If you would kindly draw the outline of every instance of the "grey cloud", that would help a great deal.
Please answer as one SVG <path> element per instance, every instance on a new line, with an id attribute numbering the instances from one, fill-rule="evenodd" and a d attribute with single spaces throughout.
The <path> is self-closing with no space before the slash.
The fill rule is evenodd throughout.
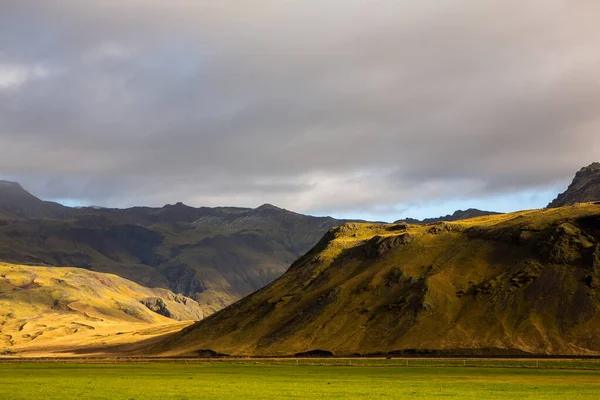
<path id="1" fill-rule="evenodd" d="M 0 6 L 0 83 L 3 68 L 44 68 L 45 76 L 0 90 L 0 171 L 43 197 L 70 198 L 105 205 L 162 204 L 179 200 L 197 205 L 235 204 L 253 206 L 266 201 L 299 211 L 392 210 L 396 204 L 458 196 L 469 197 L 548 187 L 567 180 L 580 167 L 598 158 L 600 118 L 600 31 L 595 20 L 600 6 L 592 0 L 531 0 L 515 3 L 496 0 L 422 1 L 369 0 L 285 1 L 111 1 L 4 1 Z"/>

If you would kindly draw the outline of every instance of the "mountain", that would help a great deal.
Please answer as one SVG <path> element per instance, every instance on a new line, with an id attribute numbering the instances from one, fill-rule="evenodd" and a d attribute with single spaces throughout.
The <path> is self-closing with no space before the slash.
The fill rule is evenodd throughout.
<path id="1" fill-rule="evenodd" d="M 600 355 L 600 204 L 590 203 L 573 207 L 517 212 L 449 223 L 445 222 L 429 225 L 352 223 L 330 230 L 312 250 L 296 261 L 284 275 L 261 290 L 146 349 L 151 354 L 201 354 L 210 350 L 221 354 L 273 356 L 304 354 L 333 354 L 337 356 L 379 354 L 511 355 L 534 354 Z"/>
<path id="2" fill-rule="evenodd" d="M 189 323 L 182 324 L 175 321 L 201 320 L 203 316 L 200 306 L 193 300 L 164 289 L 149 289 L 114 275 L 98 273 L 75 268 L 38 267 L 4 264 L 0 264 L 0 352 L 24 354 L 34 352 L 48 352 L 62 348 L 71 348 L 80 345 L 101 345 L 106 342 L 119 343 L 136 341 L 141 336 L 145 338 L 180 329 Z"/>
<path id="3" fill-rule="evenodd" d="M 56 203 L 43 201 L 27 192 L 19 183 L 0 180 L 0 216 L 4 217 L 25 219 L 30 218 L 64 218 L 71 214 L 71 209 Z"/>
<path id="4" fill-rule="evenodd" d="M 470 208 L 466 210 L 459 210 L 455 211 L 452 215 L 448 215 L 441 217 L 433 218 L 429 218 L 421 220 L 410 218 L 403 219 L 395 221 L 394 223 L 399 223 L 422 224 L 429 224 L 439 222 L 448 222 L 457 221 L 461 220 L 474 218 L 483 216 L 496 215 L 501 214 L 496 212 L 479 210 L 479 209 Z"/>
<path id="5" fill-rule="evenodd" d="M 201 304 L 207 314 L 216 311 L 257 290 L 283 274 L 292 262 L 311 248 L 328 229 L 346 222 L 327 217 L 313 217 L 295 213 L 270 205 L 264 205 L 255 209 L 230 207 L 196 208 L 180 203 L 159 208 L 137 207 L 126 209 L 108 209 L 95 207 L 71 208 L 41 200 L 28 193 L 19 184 L 3 182 L 0 186 L 0 260 L 17 264 L 79 267 L 94 271 L 112 273 L 148 287 L 163 288 L 192 297 Z"/>
<path id="6" fill-rule="evenodd" d="M 600 162 L 595 162 L 586 167 L 583 168 L 578 172 L 566 191 L 560 195 L 548 205 L 548 208 L 553 208 L 585 202 L 600 201 Z"/>

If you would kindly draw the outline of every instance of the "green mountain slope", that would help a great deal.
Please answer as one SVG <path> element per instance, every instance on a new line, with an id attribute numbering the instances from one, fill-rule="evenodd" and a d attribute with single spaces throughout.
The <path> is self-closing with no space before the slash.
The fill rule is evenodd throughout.
<path id="1" fill-rule="evenodd" d="M 553 209 L 528 211 L 479 218 L 457 222 L 426 225 L 349 224 L 330 230 L 316 247 L 293 264 L 282 277 L 261 290 L 150 348 L 146 352 L 157 354 L 195 354 L 204 350 L 236 355 L 289 355 L 316 350 L 327 351 L 339 356 L 355 354 L 436 352 L 444 354 L 600 354 L 600 204 L 592 203 Z"/>

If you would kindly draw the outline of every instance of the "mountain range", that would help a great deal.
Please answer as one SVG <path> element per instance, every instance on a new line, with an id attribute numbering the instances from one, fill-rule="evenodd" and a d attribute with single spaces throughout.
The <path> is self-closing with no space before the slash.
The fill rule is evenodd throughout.
<path id="1" fill-rule="evenodd" d="M 327 217 L 313 217 L 292 212 L 267 204 L 254 209 L 229 207 L 195 208 L 179 203 L 158 208 L 140 207 L 125 209 L 113 209 L 94 207 L 73 208 L 41 200 L 29 193 L 17 183 L 1 181 L 0 186 L 0 261 L 18 264 L 77 267 L 95 271 L 112 273 L 151 288 L 164 288 L 197 299 L 207 315 L 262 287 L 281 275 L 293 261 L 310 249 L 329 228 L 348 222 Z"/>
<path id="2" fill-rule="evenodd" d="M 506 214 L 470 209 L 442 217 L 423 220 L 406 219 L 387 224 L 307 216 L 266 204 L 255 209 L 231 207 L 195 208 L 179 203 L 158 208 L 142 207 L 115 209 L 96 207 L 72 208 L 38 199 L 16 183 L 0 181 L 0 297 L 1 304 L 0 339 L 24 354 L 46 348 L 68 353 L 70 345 L 96 353 L 122 353 L 173 355 L 231 354 L 235 355 L 372 354 L 508 355 L 539 354 L 600 355 L 600 346 L 595 332 L 600 324 L 600 229 L 599 162 L 579 171 L 570 187 L 545 209 Z M 29 315 L 48 315 L 48 321 L 28 321 Z M 190 324 L 181 320 L 202 320 L 176 333 L 160 337 Z"/>
<path id="3" fill-rule="evenodd" d="M 299 214 L 267 204 L 254 209 L 233 207 L 196 208 L 180 203 L 159 208 L 139 207 L 116 209 L 97 207 L 67 207 L 57 203 L 40 200 L 15 182 L 0 181 L 0 261 L 27 265 L 72 266 L 100 272 L 112 273 L 150 288 L 164 288 L 193 298 L 199 302 L 207 314 L 217 311 L 266 285 L 283 274 L 289 265 L 306 252 L 331 228 L 349 222 L 329 217 L 317 217 Z M 413 222 L 426 223 L 442 220 L 456 220 L 494 213 L 470 209 L 466 211 L 458 211 L 451 216 Z"/>

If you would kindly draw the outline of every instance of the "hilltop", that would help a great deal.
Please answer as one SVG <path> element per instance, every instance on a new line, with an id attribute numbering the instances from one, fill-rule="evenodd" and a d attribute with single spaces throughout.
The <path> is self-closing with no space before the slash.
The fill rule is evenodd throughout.
<path id="1" fill-rule="evenodd" d="M 577 172 L 572 182 L 566 191 L 562 193 L 547 206 L 550 208 L 554 208 L 572 204 L 585 202 L 600 201 L 600 162 L 595 162 Z"/>
<path id="2" fill-rule="evenodd" d="M 0 351 L 6 355 L 15 354 L 24 355 L 82 351 L 76 347 L 96 346 L 100 347 L 110 344 L 131 342 L 178 330 L 190 323 L 176 321 L 196 321 L 203 318 L 201 307 L 193 300 L 164 289 L 149 289 L 114 275 L 98 273 L 75 268 L 37 267 L 5 264 L 0 265 Z"/>
<path id="3" fill-rule="evenodd" d="M 72 215 L 72 209 L 61 205 L 57 203 L 43 201 L 26 191 L 19 183 L 15 182 L 0 180 L 0 217 L 9 218 L 25 219 L 32 218 L 49 218 L 62 219 Z"/>
<path id="4" fill-rule="evenodd" d="M 600 338 L 597 334 L 600 318 L 600 203 L 590 203 L 547 210 L 536 210 L 484 217 L 457 222 L 422 225 L 396 224 L 349 224 L 330 230 L 312 250 L 295 262 L 283 276 L 254 294 L 147 349 L 152 354 L 197 354 L 209 350 L 223 354 L 273 356 L 315 352 L 340 356 L 359 354 L 389 354 L 504 355 L 541 354 L 600 355 Z"/>

